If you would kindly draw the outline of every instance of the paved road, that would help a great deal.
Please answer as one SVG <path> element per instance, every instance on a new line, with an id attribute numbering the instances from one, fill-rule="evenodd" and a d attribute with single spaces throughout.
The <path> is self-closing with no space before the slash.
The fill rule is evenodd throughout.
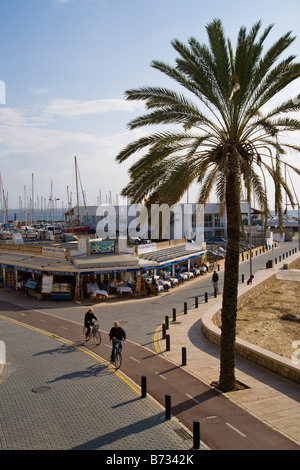
<path id="1" fill-rule="evenodd" d="M 147 347 L 155 351 L 154 340 L 154 335 L 156 330 L 164 321 L 166 315 L 172 316 L 172 308 L 176 308 L 177 312 L 183 312 L 184 302 L 187 302 L 189 308 L 193 308 L 195 304 L 195 297 L 199 297 L 199 302 L 204 302 L 204 295 L 206 291 L 209 295 L 208 300 L 213 296 L 213 290 L 211 280 L 211 274 L 199 277 L 195 280 L 188 281 L 182 286 L 173 289 L 171 293 L 166 293 L 158 297 L 154 297 L 137 299 L 126 299 L 126 301 L 115 300 L 111 299 L 107 302 L 101 303 L 94 305 L 94 310 L 99 320 L 102 330 L 109 331 L 113 323 L 117 319 L 127 332 L 130 340 Z M 62 318 L 82 323 L 87 307 L 91 305 L 88 301 L 81 304 L 79 302 L 75 307 L 73 302 L 49 301 L 45 301 L 37 302 L 35 298 L 27 297 L 22 293 L 18 295 L 16 294 L 13 301 L 17 303 L 19 298 L 23 305 L 36 308 L 46 313 L 53 313 Z M 257 270 L 261 269 L 265 269 L 267 260 L 272 259 L 272 252 L 270 251 L 253 258 L 253 269 L 254 275 Z M 281 244 L 274 250 L 274 257 L 287 252 L 293 248 L 297 247 L 297 242 L 290 242 Z M 244 273 L 245 281 L 250 274 L 249 260 L 240 263 L 240 279 Z M 219 273 L 220 278 L 219 287 L 221 296 L 224 272 L 222 269 Z"/>
<path id="2" fill-rule="evenodd" d="M 165 394 L 170 394 L 172 401 L 172 411 L 189 429 L 194 419 L 201 421 L 201 438 L 210 448 L 217 449 L 299 449 L 297 445 L 273 431 L 232 403 L 223 395 L 218 393 L 182 369 L 158 355 L 154 354 L 154 333 L 157 327 L 164 319 L 164 315 L 170 315 L 173 307 L 181 312 L 183 308 L 183 302 L 187 301 L 190 305 L 194 303 L 195 296 L 202 296 L 211 289 L 210 276 L 206 276 L 177 289 L 173 293 L 147 299 L 101 304 L 95 307 L 96 314 L 100 320 L 104 340 L 97 350 L 104 359 L 108 359 L 110 348 L 106 340 L 106 335 L 116 316 L 131 338 L 124 350 L 124 362 L 121 369 L 139 385 L 142 374 L 147 376 L 148 391 L 159 403 L 164 403 Z M 9 303 L 1 303 L 2 315 L 42 329 L 60 337 L 68 339 L 78 347 L 82 347 L 81 322 L 87 305 L 73 306 L 69 304 L 58 303 L 46 304 L 38 302 L 39 311 L 20 308 Z M 253 260 L 253 270 L 255 274 L 258 259 L 260 265 L 265 268 L 265 260 L 270 258 L 270 252 Z M 246 262 L 240 265 L 246 272 L 250 264 Z M 290 247 L 286 244 L 281 249 L 284 253 Z M 28 306 L 36 300 L 26 299 Z M 222 285 L 222 272 L 220 272 L 220 284 Z M 19 302 L 18 298 L 14 297 L 14 302 Z M 93 345 L 93 353 L 97 349 Z M 276 254 L 280 254 L 279 248 Z"/>

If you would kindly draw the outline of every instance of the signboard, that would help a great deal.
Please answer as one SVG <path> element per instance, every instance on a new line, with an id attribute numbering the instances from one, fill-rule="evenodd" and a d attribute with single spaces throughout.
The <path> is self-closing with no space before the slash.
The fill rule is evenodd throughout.
<path id="1" fill-rule="evenodd" d="M 44 293 L 51 293 L 52 286 L 53 282 L 53 275 L 43 275 L 42 280 L 42 288 L 41 292 Z"/>
<path id="2" fill-rule="evenodd" d="M 64 248 L 46 247 L 42 247 L 42 253 L 43 255 L 58 258 L 65 258 L 65 250 Z"/>
<path id="3" fill-rule="evenodd" d="M 98 254 L 111 253 L 115 253 L 115 241 L 109 240 L 107 241 L 91 241 L 91 254 Z"/>
<path id="4" fill-rule="evenodd" d="M 150 243 L 148 244 L 139 245 L 138 248 L 138 254 L 141 254 L 156 251 L 157 247 L 157 244 L 155 243 Z"/>

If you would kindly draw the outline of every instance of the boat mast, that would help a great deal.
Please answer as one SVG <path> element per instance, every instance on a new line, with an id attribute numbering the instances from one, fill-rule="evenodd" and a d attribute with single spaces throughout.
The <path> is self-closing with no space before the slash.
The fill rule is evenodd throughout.
<path id="1" fill-rule="evenodd" d="M 2 187 L 3 196 L 3 200 L 6 212 L 7 222 L 7 224 L 9 224 L 9 220 L 7 206 L 6 202 L 4 188 L 2 179 L 1 174 L 0 172 L 0 190 Z"/>
<path id="2" fill-rule="evenodd" d="M 34 176 L 32 173 L 32 196 L 31 213 L 31 224 L 35 223 L 34 222 Z"/>
<path id="3" fill-rule="evenodd" d="M 79 201 L 78 184 L 78 178 L 77 161 L 76 156 L 74 157 L 75 159 L 75 169 L 76 185 L 77 201 L 77 205 L 78 221 L 78 225 L 80 221 L 79 212 Z"/>

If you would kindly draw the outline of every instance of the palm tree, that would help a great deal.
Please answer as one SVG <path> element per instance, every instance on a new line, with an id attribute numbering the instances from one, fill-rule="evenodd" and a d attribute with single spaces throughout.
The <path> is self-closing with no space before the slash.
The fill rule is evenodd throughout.
<path id="1" fill-rule="evenodd" d="M 258 38 L 261 22 L 256 22 L 248 33 L 245 27 L 240 28 L 234 52 L 231 41 L 225 39 L 221 21 L 217 19 L 206 26 L 209 46 L 200 43 L 192 36 L 186 45 L 175 39 L 172 44 L 178 55 L 175 67 L 159 61 L 153 61 L 152 66 L 177 82 L 179 91 L 183 86 L 185 94 L 160 87 L 143 87 L 125 92 L 127 100 L 144 100 L 148 113 L 129 122 L 129 128 L 134 129 L 150 125 L 158 126 L 169 125 L 168 129 L 147 134 L 128 145 L 115 157 L 119 164 L 135 153 L 144 152 L 129 170 L 130 182 L 121 192 L 132 202 L 138 202 L 147 197 L 148 202 L 176 204 L 194 181 L 199 185 L 198 204 L 205 204 L 214 187 L 222 209 L 227 212 L 228 234 L 221 321 L 220 374 L 218 386 L 223 391 L 233 390 L 236 384 L 235 373 L 235 345 L 241 216 L 240 205 L 243 191 L 246 191 L 249 204 L 252 197 L 256 199 L 266 217 L 269 212 L 267 193 L 266 174 L 270 175 L 275 187 L 275 207 L 282 227 L 283 209 L 282 190 L 286 192 L 293 206 L 293 196 L 285 182 L 282 173 L 282 166 L 287 151 L 300 152 L 300 147 L 291 143 L 288 137 L 283 141 L 283 134 L 300 130 L 300 122 L 290 114 L 300 109 L 299 98 L 290 98 L 272 108 L 270 100 L 300 76 L 300 65 L 292 54 L 281 61 L 281 56 L 295 39 L 290 32 L 281 37 L 263 54 L 264 43 L 274 25 L 270 25 Z M 288 167 L 300 174 L 299 170 L 287 162 Z"/>

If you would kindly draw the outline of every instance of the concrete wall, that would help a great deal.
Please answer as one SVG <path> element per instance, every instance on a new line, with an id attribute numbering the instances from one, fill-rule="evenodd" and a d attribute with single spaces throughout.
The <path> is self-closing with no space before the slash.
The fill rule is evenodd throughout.
<path id="1" fill-rule="evenodd" d="M 269 351 L 240 339 L 236 337 L 236 354 L 264 367 L 269 370 L 300 384 L 300 366 L 292 363 L 291 359 L 285 358 Z M 213 314 L 203 316 L 201 330 L 205 337 L 215 344 L 220 345 L 221 329 L 220 331 L 221 317 L 221 310 L 219 310 Z M 273 282 L 274 278 L 276 278 L 276 274 L 273 274 L 259 284 L 253 287 L 238 298 L 238 309 L 251 300 L 256 297 Z M 296 262 L 295 260 L 286 266 L 292 270 Z"/>

